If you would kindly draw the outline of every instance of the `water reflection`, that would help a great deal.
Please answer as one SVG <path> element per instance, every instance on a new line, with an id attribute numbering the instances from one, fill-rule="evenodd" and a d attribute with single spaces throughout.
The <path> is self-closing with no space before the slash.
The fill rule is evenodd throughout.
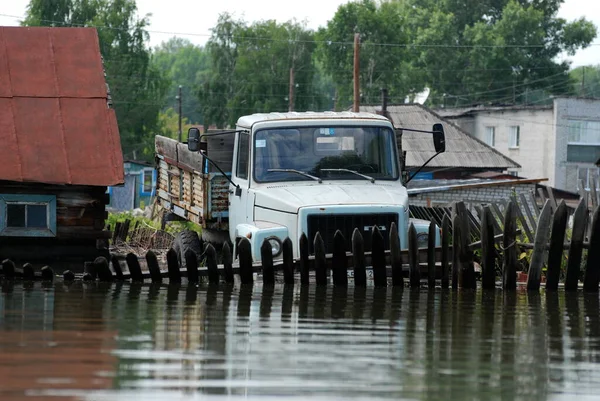
<path id="1" fill-rule="evenodd" d="M 133 395 L 144 398 L 179 399 L 198 394 L 233 397 L 327 397 L 340 398 L 446 400 L 450 399 L 529 400 L 566 399 L 599 393 L 600 375 L 596 365 L 600 360 L 600 299 L 598 294 L 584 294 L 433 290 L 270 286 L 202 286 L 174 284 L 55 284 L 48 286 L 3 282 L 0 297 L 0 398 L 13 399 L 28 395 L 106 399 L 128 399 Z"/>

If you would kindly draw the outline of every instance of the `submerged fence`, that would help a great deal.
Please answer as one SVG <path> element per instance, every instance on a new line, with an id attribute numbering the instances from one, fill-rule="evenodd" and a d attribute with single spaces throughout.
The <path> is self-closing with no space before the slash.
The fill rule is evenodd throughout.
<path id="1" fill-rule="evenodd" d="M 293 243 L 288 237 L 283 243 L 283 259 L 274 262 L 269 242 L 264 242 L 261 248 L 262 263 L 253 264 L 250 242 L 244 237 L 239 244 L 237 261 L 235 267 L 229 245 L 223 246 L 221 266 L 217 262 L 217 253 L 212 245 L 208 244 L 201 255 L 189 250 L 184 256 L 185 265 L 172 248 L 166 253 L 166 270 L 153 251 L 148 251 L 142 261 L 133 253 L 126 254 L 125 263 L 116 255 L 112 255 L 110 262 L 104 258 L 99 258 L 87 268 L 83 275 L 76 275 L 69 271 L 62 274 L 65 281 L 78 279 L 107 281 L 122 280 L 160 282 L 164 279 L 179 283 L 185 276 L 188 282 L 197 283 L 206 280 L 211 284 L 222 282 L 233 283 L 237 275 L 241 284 L 251 284 L 257 272 L 265 285 L 273 284 L 277 279 L 288 285 L 308 285 L 312 282 L 318 286 L 347 286 L 350 281 L 359 287 L 371 282 L 375 287 L 404 286 L 407 278 L 409 287 L 419 287 L 425 284 L 429 287 L 476 289 L 478 280 L 475 264 L 481 264 L 481 287 L 511 290 L 517 287 L 518 256 L 525 250 L 530 253 L 527 269 L 527 289 L 538 290 L 545 281 L 546 290 L 556 290 L 562 282 L 566 291 L 577 290 L 581 280 L 585 291 L 598 291 L 600 282 L 600 233 L 599 208 L 595 209 L 590 223 L 589 212 L 584 198 L 580 201 L 573 215 L 573 224 L 569 242 L 565 242 L 568 212 L 564 201 L 555 206 L 548 198 L 536 219 L 536 226 L 527 228 L 532 232 L 523 236 L 532 242 L 522 242 L 517 238 L 523 234 L 522 216 L 515 200 L 508 201 L 503 214 L 495 213 L 490 205 L 483 206 L 478 217 L 478 241 L 472 242 L 473 219 L 463 201 L 455 203 L 450 213 L 442 214 L 440 224 L 430 222 L 428 247 L 419 249 L 415 227 L 410 225 L 407 245 L 400 244 L 397 227 L 393 223 L 388 231 L 389 241 L 384 241 L 383 233 L 375 224 L 370 236 L 370 243 L 366 245 L 360 230 L 354 229 L 351 249 L 347 249 L 347 243 L 340 230 L 335 233 L 332 254 L 326 254 L 323 238 L 319 232 L 312 239 L 315 254 L 309 255 L 309 239 L 304 234 L 299 241 L 300 259 L 294 259 Z M 20 270 L 8 259 L 2 262 L 2 277 L 6 280 L 22 279 L 33 280 L 38 279 L 51 280 L 56 276 L 48 266 L 36 273 L 27 263 Z M 436 230 L 440 230 L 441 246 L 435 247 Z M 568 254 L 563 270 L 563 255 L 566 250 Z M 388 249 L 383 245 L 389 243 Z"/>

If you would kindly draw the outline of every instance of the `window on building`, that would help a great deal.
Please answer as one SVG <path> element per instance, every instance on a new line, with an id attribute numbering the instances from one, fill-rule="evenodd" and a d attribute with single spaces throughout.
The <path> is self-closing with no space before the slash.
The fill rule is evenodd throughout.
<path id="1" fill-rule="evenodd" d="M 495 127 L 486 127 L 485 134 L 485 142 L 490 146 L 495 146 Z"/>
<path id="2" fill-rule="evenodd" d="M 509 148 L 519 148 L 520 144 L 520 126 L 510 126 L 509 129 Z"/>
<path id="3" fill-rule="evenodd" d="M 577 144 L 600 145 L 600 121 L 574 120 L 567 120 L 568 128 L 568 144 Z"/>
<path id="4" fill-rule="evenodd" d="M 0 214 L 3 218 L 0 221 L 0 236 L 38 236 L 42 237 L 55 236 L 56 232 L 56 196 L 34 195 L 20 195 L 2 194 L 0 197 Z"/>
<path id="5" fill-rule="evenodd" d="M 589 191 L 594 185 L 594 181 L 596 184 L 596 189 L 599 189 L 600 177 L 600 169 L 596 167 L 591 168 L 583 167 L 578 167 L 578 175 L 577 190 L 581 189 L 580 187 L 580 183 L 583 182 L 584 190 Z"/>
<path id="6" fill-rule="evenodd" d="M 567 161 L 571 162 L 586 163 L 595 163 L 600 157 L 600 121 L 574 120 L 567 120 L 568 128 Z"/>
<path id="7" fill-rule="evenodd" d="M 147 169 L 142 171 L 142 192 L 146 194 L 148 194 L 152 193 L 153 187 L 154 181 L 153 183 L 154 171 L 152 170 Z"/>
<path id="8" fill-rule="evenodd" d="M 239 133 L 238 151 L 237 156 L 237 160 L 236 177 L 243 179 L 248 179 L 248 171 L 249 149 L 249 135 L 245 133 Z"/>

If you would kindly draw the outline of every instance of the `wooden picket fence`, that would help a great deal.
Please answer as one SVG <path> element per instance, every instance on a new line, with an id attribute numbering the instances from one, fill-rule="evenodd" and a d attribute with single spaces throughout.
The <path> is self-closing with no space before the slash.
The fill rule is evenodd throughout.
<path id="1" fill-rule="evenodd" d="M 585 291 L 598 291 L 600 279 L 600 208 L 596 207 L 591 218 L 585 199 L 581 199 L 574 213 L 570 240 L 565 242 L 568 214 L 567 207 L 563 200 L 555 206 L 548 198 L 540 212 L 534 211 L 536 226 L 529 228 L 532 233 L 523 235 L 523 229 L 518 227 L 523 220 L 517 202 L 511 198 L 502 214 L 495 213 L 493 205 L 483 205 L 477 219 L 479 240 L 472 241 L 473 218 L 463 201 L 455 203 L 450 212 L 441 215 L 441 225 L 432 220 L 429 227 L 429 242 L 427 247 L 418 249 L 417 234 L 413 225 L 409 227 L 407 249 L 402 249 L 396 225 L 392 224 L 389 231 L 389 249 L 385 249 L 383 233 L 375 226 L 372 232 L 368 252 L 360 230 L 354 230 L 351 249 L 346 249 L 347 242 L 340 231 L 335 233 L 332 254 L 326 253 L 323 239 L 319 233 L 313 238 L 314 254 L 309 256 L 309 240 L 304 234 L 299 241 L 300 258 L 295 261 L 292 242 L 288 237 L 283 243 L 283 260 L 273 261 L 270 243 L 264 242 L 261 248 L 262 263 L 253 263 L 250 242 L 244 238 L 239 242 L 237 260 L 235 264 L 229 246 L 223 246 L 222 265 L 217 264 L 217 252 L 211 244 L 207 245 L 202 255 L 189 251 L 184 255 L 186 269 L 180 269 L 181 262 L 173 248 L 166 253 L 166 269 L 162 268 L 155 253 L 149 250 L 143 259 L 130 252 L 124 259 L 112 254 L 110 262 L 102 257 L 90 264 L 83 275 L 76 275 L 67 270 L 63 276 L 66 281 L 78 279 L 108 281 L 121 280 L 161 282 L 165 278 L 172 282 L 180 282 L 184 276 L 192 284 L 207 279 L 210 284 L 234 283 L 236 274 L 243 285 L 252 283 L 257 272 L 266 286 L 281 280 L 287 285 L 299 284 L 308 285 L 313 281 L 318 286 L 328 285 L 332 280 L 334 286 L 347 286 L 351 280 L 355 286 L 367 286 L 369 276 L 375 287 L 404 286 L 406 278 L 410 287 L 419 287 L 426 283 L 428 287 L 476 289 L 478 280 L 475 268 L 475 254 L 480 253 L 478 260 L 481 266 L 481 287 L 487 289 L 501 287 L 509 291 L 517 287 L 518 255 L 524 250 L 531 252 L 527 273 L 527 289 L 538 290 L 544 282 L 546 290 L 556 290 L 562 282 L 566 291 L 577 290 L 581 280 Z M 4 279 L 53 279 L 52 270 L 48 267 L 41 273 L 33 272 L 31 266 L 26 264 L 19 270 L 12 261 L 4 260 L 2 272 Z M 441 246 L 435 247 L 435 233 L 441 227 Z M 566 250 L 566 269 L 561 268 Z M 533 241 L 519 241 L 519 236 Z"/>

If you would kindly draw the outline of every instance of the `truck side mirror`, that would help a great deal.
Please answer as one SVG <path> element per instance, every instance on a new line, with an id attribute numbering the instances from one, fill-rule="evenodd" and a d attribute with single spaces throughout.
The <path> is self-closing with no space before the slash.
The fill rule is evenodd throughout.
<path id="1" fill-rule="evenodd" d="M 433 131 L 433 138 L 434 146 L 436 153 L 441 153 L 445 152 L 445 135 L 443 125 L 439 123 L 437 123 L 433 125 L 432 133 Z"/>
<path id="2" fill-rule="evenodd" d="M 188 150 L 194 152 L 200 150 L 200 132 L 198 128 L 193 127 L 188 130 Z"/>

